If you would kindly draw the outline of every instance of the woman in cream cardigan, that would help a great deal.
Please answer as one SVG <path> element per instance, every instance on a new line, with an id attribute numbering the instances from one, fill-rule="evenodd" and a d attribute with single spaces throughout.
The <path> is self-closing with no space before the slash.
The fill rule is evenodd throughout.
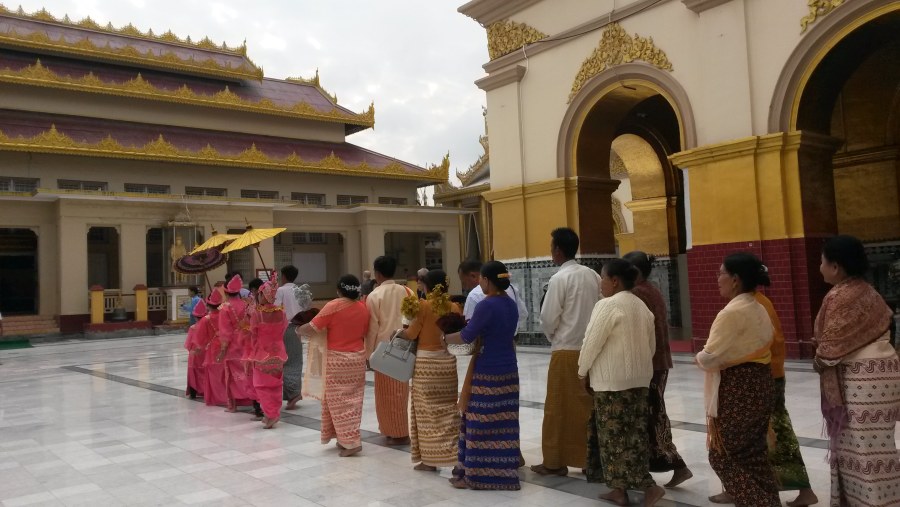
<path id="1" fill-rule="evenodd" d="M 756 286 L 769 284 L 767 268 L 751 253 L 736 253 L 725 258 L 718 275 L 719 294 L 728 301 L 714 320 L 704 349 L 696 355 L 696 363 L 706 374 L 704 389 L 708 431 L 709 462 L 722 483 L 725 493 L 709 497 L 712 503 L 733 503 L 738 506 L 768 507 L 781 505 L 774 473 L 769 462 L 766 437 L 774 407 L 774 383 L 770 368 L 774 327 L 768 312 L 755 298 Z"/>
<path id="2" fill-rule="evenodd" d="M 606 484 L 612 490 L 599 498 L 620 505 L 629 505 L 627 489 L 637 489 L 645 491 L 645 506 L 652 506 L 664 496 L 664 490 L 656 484 L 649 472 L 649 442 L 647 437 L 648 389 L 653 373 L 652 361 L 655 350 L 654 316 L 644 303 L 630 292 L 637 277 L 637 269 L 625 260 L 615 259 L 605 264 L 601 272 L 600 290 L 604 297 L 594 306 L 579 357 L 579 377 L 584 379 L 586 389 L 593 392 L 595 417 L 600 455 Z"/>

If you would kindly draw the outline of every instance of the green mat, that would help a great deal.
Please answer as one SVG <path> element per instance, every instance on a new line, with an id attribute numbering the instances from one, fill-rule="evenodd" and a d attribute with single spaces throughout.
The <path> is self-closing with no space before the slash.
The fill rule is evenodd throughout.
<path id="1" fill-rule="evenodd" d="M 10 340 L 6 341 L 0 341 L 0 350 L 16 349 L 25 348 L 31 348 L 32 346 L 29 340 Z"/>

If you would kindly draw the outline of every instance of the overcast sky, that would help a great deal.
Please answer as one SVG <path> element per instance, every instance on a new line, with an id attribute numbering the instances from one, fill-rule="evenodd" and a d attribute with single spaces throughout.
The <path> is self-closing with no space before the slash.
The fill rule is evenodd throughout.
<path id="1" fill-rule="evenodd" d="M 350 135 L 347 141 L 421 166 L 439 162 L 448 150 L 451 155 L 451 176 L 455 169 L 465 170 L 482 154 L 477 139 L 483 132 L 484 93 L 472 83 L 484 75 L 481 65 L 488 60 L 485 31 L 475 21 L 455 11 L 465 0 L 256 0 L 252 2 L 201 0 L 25 0 L 19 2 L 28 13 L 44 8 L 57 17 L 67 14 L 75 21 L 88 16 L 103 24 L 111 22 L 118 27 L 131 23 L 143 31 L 151 29 L 158 34 L 170 29 L 179 36 L 198 40 L 206 36 L 218 43 L 227 42 L 231 47 L 247 40 L 249 58 L 263 68 L 267 78 L 312 77 L 318 67 L 323 88 L 338 95 L 339 104 L 361 113 L 374 99 L 376 111 L 376 129 Z M 13 9 L 18 4 L 6 0 L 5 5 Z"/>

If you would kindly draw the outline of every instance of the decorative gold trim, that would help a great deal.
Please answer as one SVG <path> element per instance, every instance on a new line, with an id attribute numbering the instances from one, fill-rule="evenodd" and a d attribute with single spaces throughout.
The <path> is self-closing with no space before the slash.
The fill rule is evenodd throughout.
<path id="1" fill-rule="evenodd" d="M 546 34 L 524 23 L 519 23 L 507 20 L 503 20 L 491 24 L 487 27 L 488 49 L 490 59 L 493 60 L 515 51 L 529 44 L 537 41 L 546 38 Z"/>
<path id="2" fill-rule="evenodd" d="M 301 77 L 289 77 L 285 79 L 286 81 L 310 85 L 315 87 L 333 102 L 336 106 L 338 101 L 336 93 L 330 93 L 321 86 L 320 81 L 319 71 L 317 67 L 314 77 L 309 79 Z"/>
<path id="3" fill-rule="evenodd" d="M 211 58 L 199 61 L 193 58 L 183 59 L 173 52 L 155 54 L 151 49 L 144 53 L 131 46 L 116 48 L 109 46 L 97 46 L 87 37 L 74 42 L 67 41 L 64 37 L 54 40 L 42 32 L 33 32 L 27 35 L 22 35 L 13 30 L 0 35 L 0 44 L 36 51 L 48 51 L 68 55 L 93 58 L 101 60 L 134 65 L 148 65 L 172 71 L 188 72 L 207 76 L 234 79 L 262 79 L 264 71 L 248 60 L 250 66 L 243 63 L 238 67 L 222 65 Z"/>
<path id="4" fill-rule="evenodd" d="M 487 136 L 479 136 L 479 143 L 484 147 L 484 153 L 479 156 L 478 160 L 465 171 L 461 172 L 457 170 L 456 174 L 464 186 L 470 185 L 473 181 L 482 176 L 483 170 L 489 166 L 489 160 L 490 160 L 488 139 Z"/>
<path id="5" fill-rule="evenodd" d="M 615 234 L 625 234 L 629 233 L 623 211 L 622 210 L 622 204 L 615 196 L 610 196 L 611 202 L 612 216 L 614 223 Z"/>
<path id="6" fill-rule="evenodd" d="M 439 185 L 435 188 L 434 197 L 435 202 L 442 202 L 459 200 L 471 197 L 480 197 L 483 192 L 490 190 L 490 183 L 485 183 L 470 187 L 458 188 L 448 183 Z"/>
<path id="7" fill-rule="evenodd" d="M 574 80 L 568 100 L 569 104 L 585 84 L 593 77 L 599 74 L 608 68 L 625 63 L 630 63 L 636 60 L 642 60 L 659 69 L 671 71 L 673 68 L 664 51 L 656 47 L 651 37 L 643 37 L 636 34 L 632 37 L 617 23 L 610 23 L 604 30 L 599 45 L 583 63 Z"/>
<path id="8" fill-rule="evenodd" d="M 615 151 L 611 151 L 610 162 L 610 178 L 619 180 L 628 179 L 629 175 L 627 168 L 623 160 Z"/>
<path id="9" fill-rule="evenodd" d="M 91 73 L 79 78 L 59 75 L 43 65 L 38 59 L 35 64 L 19 70 L 0 69 L 0 82 L 119 96 L 214 108 L 236 110 L 296 118 L 342 123 L 370 127 L 374 127 L 374 102 L 368 110 L 357 115 L 349 114 L 335 107 L 331 111 L 323 112 L 304 102 L 299 102 L 292 105 L 278 105 L 267 99 L 252 101 L 242 98 L 231 91 L 227 86 L 224 90 L 211 95 L 196 93 L 185 85 L 176 90 L 158 88 L 138 74 L 134 79 L 124 82 L 110 82 L 101 80 Z"/>
<path id="10" fill-rule="evenodd" d="M 0 3 L 0 15 L 4 15 L 24 19 L 52 23 L 77 28 L 87 29 L 98 32 L 120 35 L 157 42 L 180 45 L 193 48 L 228 53 L 243 56 L 247 55 L 246 39 L 240 46 L 230 47 L 225 43 L 218 45 L 207 37 L 197 42 L 192 41 L 189 36 L 183 40 L 169 30 L 158 36 L 151 30 L 144 32 L 130 24 L 120 28 L 116 28 L 110 23 L 105 26 L 101 26 L 89 17 L 87 17 L 74 23 L 66 14 L 61 18 L 57 18 L 44 9 L 30 14 L 26 13 L 21 6 L 15 11 L 10 10 Z"/>
<path id="11" fill-rule="evenodd" d="M 807 2 L 809 13 L 800 20 L 801 28 L 801 34 L 807 30 L 808 26 L 816 22 L 819 17 L 823 17 L 844 3 L 845 0 L 808 0 Z"/>
<path id="12" fill-rule="evenodd" d="M 162 135 L 142 147 L 124 146 L 110 136 L 96 143 L 79 142 L 60 132 L 52 125 L 50 129 L 29 138 L 20 136 L 13 138 L 0 131 L 0 151 L 33 152 L 105 158 L 169 162 L 177 162 L 203 165 L 342 175 L 357 175 L 377 178 L 396 179 L 438 183 L 447 182 L 449 172 L 449 153 L 444 157 L 440 165 L 431 165 L 420 173 L 412 173 L 399 162 L 393 162 L 382 168 L 375 168 L 364 162 L 357 165 L 349 165 L 333 153 L 318 161 L 303 160 L 295 152 L 283 159 L 273 158 L 256 148 L 255 144 L 237 155 L 222 154 L 209 145 L 197 151 L 181 149 L 166 141 Z"/>

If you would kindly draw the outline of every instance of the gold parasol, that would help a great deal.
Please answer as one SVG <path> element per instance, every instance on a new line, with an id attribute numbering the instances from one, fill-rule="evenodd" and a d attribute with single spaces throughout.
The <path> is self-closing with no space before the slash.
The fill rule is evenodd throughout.
<path id="1" fill-rule="evenodd" d="M 222 250 L 223 254 L 242 249 L 251 246 L 255 248 L 264 270 L 268 272 L 264 261 L 259 250 L 259 243 L 264 240 L 271 238 L 286 230 L 286 228 L 255 229 L 248 224 L 245 232 L 232 241 L 227 247 Z"/>
<path id="2" fill-rule="evenodd" d="M 188 255 L 193 255 L 199 252 L 211 249 L 212 248 L 218 247 L 229 241 L 237 239 L 241 235 L 233 234 L 218 234 L 218 233 L 213 226 L 211 226 L 212 232 L 212 236 L 206 241 L 192 250 Z"/>

